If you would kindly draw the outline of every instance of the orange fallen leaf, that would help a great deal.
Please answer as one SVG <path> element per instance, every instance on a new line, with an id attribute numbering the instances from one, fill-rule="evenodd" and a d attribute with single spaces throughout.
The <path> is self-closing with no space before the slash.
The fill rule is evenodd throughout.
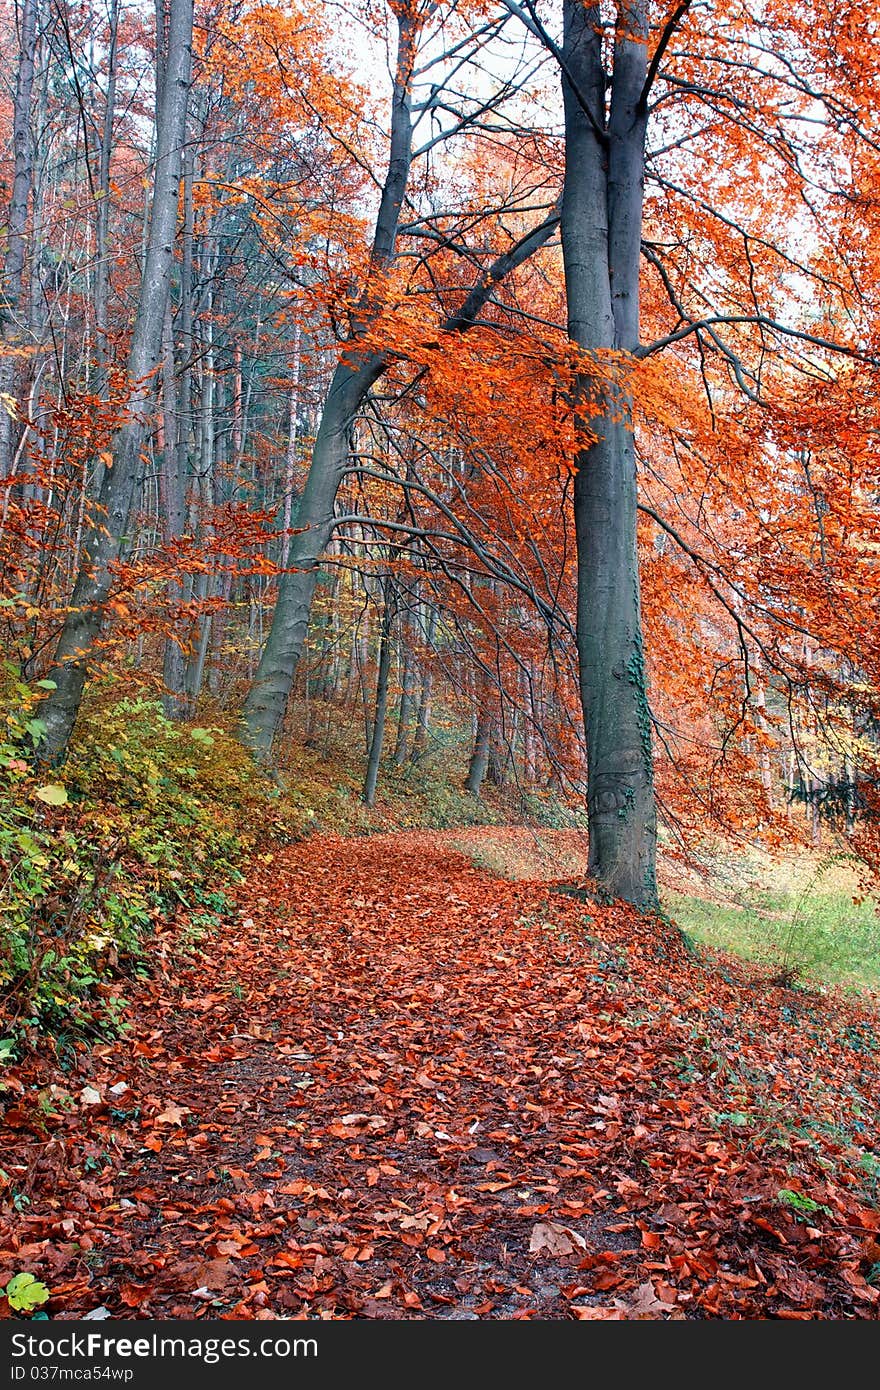
<path id="1" fill-rule="evenodd" d="M 192 1113 L 190 1108 L 184 1106 L 170 1105 L 155 1118 L 154 1124 L 165 1124 L 175 1126 L 182 1126 L 184 1116 Z"/>

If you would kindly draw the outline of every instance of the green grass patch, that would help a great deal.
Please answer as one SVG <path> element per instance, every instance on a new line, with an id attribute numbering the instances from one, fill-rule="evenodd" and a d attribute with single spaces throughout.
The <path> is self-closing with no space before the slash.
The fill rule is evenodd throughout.
<path id="1" fill-rule="evenodd" d="M 804 891 L 763 889 L 736 903 L 723 903 L 692 895 L 669 892 L 664 895 L 664 906 L 680 927 L 705 946 L 756 961 L 784 978 L 875 989 L 880 988 L 880 921 L 875 900 L 854 901 L 855 884 L 848 891 L 840 886 L 824 892 L 819 887 Z"/>

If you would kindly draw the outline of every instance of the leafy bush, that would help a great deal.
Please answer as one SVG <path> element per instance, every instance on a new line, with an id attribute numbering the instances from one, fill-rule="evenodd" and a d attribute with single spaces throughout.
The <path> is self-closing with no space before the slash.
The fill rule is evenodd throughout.
<path id="1" fill-rule="evenodd" d="M 124 1002 L 119 995 L 118 979 L 142 969 L 153 922 L 178 908 L 223 907 L 225 890 L 237 879 L 240 857 L 256 843 L 256 827 L 285 826 L 273 813 L 274 787 L 257 774 L 244 749 L 222 732 L 170 723 L 155 700 L 98 698 L 85 707 L 64 771 L 50 782 L 33 775 L 30 755 L 42 732 L 37 701 L 41 692 L 24 685 L 8 667 L 6 735 L 0 747 L 0 859 L 4 868 L 0 902 L 0 1005 L 14 1034 L 37 1028 L 62 1036 L 113 1031 L 121 1025 Z"/>

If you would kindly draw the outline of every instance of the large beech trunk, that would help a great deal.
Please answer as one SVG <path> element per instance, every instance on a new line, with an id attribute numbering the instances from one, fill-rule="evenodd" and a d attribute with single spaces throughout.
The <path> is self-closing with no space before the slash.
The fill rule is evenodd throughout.
<path id="1" fill-rule="evenodd" d="M 577 644 L 588 759 L 589 870 L 608 894 L 647 909 L 656 908 L 656 815 L 653 780 L 650 712 L 647 700 L 636 537 L 636 477 L 632 425 L 632 403 L 626 377 L 640 338 L 638 298 L 646 113 L 643 96 L 647 71 L 645 0 L 619 3 L 610 89 L 603 59 L 599 6 L 564 0 L 564 96 L 566 135 L 566 169 L 561 221 L 570 338 L 582 351 L 572 390 L 573 404 L 585 442 L 576 459 L 574 502 L 578 578 Z"/>
<path id="2" fill-rule="evenodd" d="M 144 267 L 127 368 L 131 389 L 126 420 L 114 436 L 111 467 L 104 472 L 68 614 L 61 631 L 50 676 L 56 687 L 39 708 L 46 731 L 37 754 L 42 761 L 55 763 L 64 759 L 78 711 L 90 663 L 102 625 L 105 605 L 111 589 L 114 562 L 118 559 L 126 532 L 154 399 L 171 277 L 192 62 L 193 0 L 169 0 L 166 61 L 157 99 L 157 141 L 155 171 Z"/>

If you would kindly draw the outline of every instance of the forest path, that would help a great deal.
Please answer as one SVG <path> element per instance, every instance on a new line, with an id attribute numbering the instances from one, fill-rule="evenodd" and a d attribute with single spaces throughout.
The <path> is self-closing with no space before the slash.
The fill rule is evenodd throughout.
<path id="1" fill-rule="evenodd" d="M 859 1184 L 858 1110 L 877 1113 L 880 1082 L 872 1014 L 851 1004 L 761 988 L 728 962 L 716 971 L 688 956 L 673 928 L 623 909 L 590 906 L 539 883 L 509 883 L 488 875 L 430 833 L 412 832 L 350 840 L 325 835 L 257 859 L 239 894 L 238 915 L 198 941 L 191 961 L 138 986 L 130 1035 L 97 1049 L 78 1076 L 59 1073 L 36 1107 L 23 1096 L 4 1166 L 21 1195 L 2 1232 L 2 1271 L 33 1271 L 51 1290 L 50 1317 L 77 1317 L 97 1308 L 114 1317 L 413 1317 L 417 1318 L 876 1317 L 880 1294 L 865 1278 L 879 1258 L 877 1211 Z M 778 1196 L 781 1189 L 804 1193 L 809 1217 Z"/>

